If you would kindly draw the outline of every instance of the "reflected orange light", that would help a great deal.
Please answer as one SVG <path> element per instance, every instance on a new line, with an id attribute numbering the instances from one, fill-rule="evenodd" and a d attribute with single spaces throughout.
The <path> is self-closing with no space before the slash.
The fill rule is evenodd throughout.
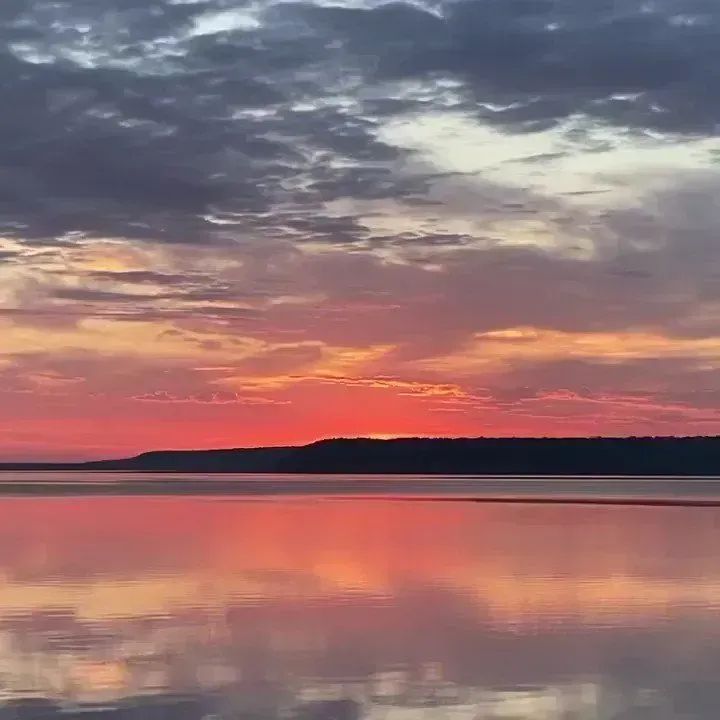
<path id="1" fill-rule="evenodd" d="M 596 621 L 609 617 L 645 618 L 688 606 L 720 607 L 720 577 L 709 549 L 717 546 L 720 536 L 717 513 L 697 510 L 692 538 L 683 537 L 673 509 L 654 509 L 651 524 L 640 508 L 531 508 L 412 502 L 332 501 L 241 502 L 205 499 L 147 499 L 142 501 L 109 499 L 15 501 L 0 503 L 0 563 L 5 579 L 0 597 L 2 613 L 14 612 L 23 607 L 73 606 L 84 615 L 146 614 L 209 601 L 242 603 L 244 598 L 340 598 L 348 593 L 392 599 L 420 587 L 447 590 L 472 601 L 479 615 L 500 623 L 535 623 L 561 616 Z M 691 559 L 680 566 L 671 560 L 678 552 Z"/>

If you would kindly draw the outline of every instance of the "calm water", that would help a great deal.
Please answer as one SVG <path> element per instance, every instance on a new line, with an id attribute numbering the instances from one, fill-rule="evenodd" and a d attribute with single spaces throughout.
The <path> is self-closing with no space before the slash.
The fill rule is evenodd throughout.
<path id="1" fill-rule="evenodd" d="M 327 720 L 477 720 L 493 718 L 718 718 L 720 703 L 720 508 L 433 502 L 413 498 L 276 496 L 4 497 L 0 503 L 0 717 L 229 718 Z"/>

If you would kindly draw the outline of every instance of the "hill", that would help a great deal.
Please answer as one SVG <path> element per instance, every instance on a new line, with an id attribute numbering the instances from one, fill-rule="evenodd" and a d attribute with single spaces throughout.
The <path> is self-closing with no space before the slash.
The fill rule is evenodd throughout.
<path id="1" fill-rule="evenodd" d="M 131 458 L 74 464 L 17 464 L 0 466 L 4 469 L 58 469 L 88 471 L 103 470 L 157 472 L 248 473 L 342 473 L 373 474 L 604 475 L 720 475 L 720 437 L 639 437 L 617 438 L 598 437 L 594 438 L 409 438 L 385 440 L 365 439 L 329 439 L 302 446 L 186 451 L 160 451 L 148 452 Z"/>

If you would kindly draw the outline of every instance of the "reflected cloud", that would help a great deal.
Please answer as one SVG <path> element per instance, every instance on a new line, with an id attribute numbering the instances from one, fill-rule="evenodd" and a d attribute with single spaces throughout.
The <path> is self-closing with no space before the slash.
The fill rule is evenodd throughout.
<path id="1" fill-rule="evenodd" d="M 240 503 L 217 501 L 88 499 L 83 501 L 15 501 L 4 504 L 2 565 L 5 578 L 0 605 L 12 617 L 23 609 L 65 607 L 87 621 L 108 621 L 115 617 L 157 616 L 188 607 L 252 606 L 260 596 L 268 603 L 311 608 L 314 604 L 385 605 L 411 601 L 422 588 L 451 604 L 455 595 L 478 625 L 502 628 L 560 623 L 579 626 L 622 620 L 648 624 L 669 613 L 716 607 L 720 599 L 720 576 L 716 577 L 710 548 L 717 533 L 712 514 L 697 510 L 693 532 L 673 528 L 674 516 L 688 510 L 653 510 L 649 517 L 640 509 L 578 509 L 569 523 L 562 510 L 460 507 L 354 502 Z M 585 528 L 591 525 L 600 537 L 587 539 Z"/>
<path id="2" fill-rule="evenodd" d="M 219 498 L 89 498 L 8 500 L 0 504 L 0 677 L 8 699 L 39 695 L 67 703 L 132 703 L 131 718 L 150 703 L 168 703 L 179 694 L 215 708 L 222 718 L 248 704 L 269 719 L 285 713 L 358 713 L 357 718 L 476 716 L 515 717 L 518 711 L 555 719 L 561 707 L 576 718 L 596 718 L 601 706 L 667 707 L 683 701 L 686 678 L 700 679 L 720 668 L 720 658 L 711 653 L 719 634 L 720 578 L 716 571 L 717 513 L 714 509 L 518 506 L 343 500 L 232 501 Z"/>

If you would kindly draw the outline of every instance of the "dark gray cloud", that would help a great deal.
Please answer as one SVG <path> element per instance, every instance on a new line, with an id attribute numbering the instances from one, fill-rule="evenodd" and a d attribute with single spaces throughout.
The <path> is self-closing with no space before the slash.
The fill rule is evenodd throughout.
<path id="1" fill-rule="evenodd" d="M 0 122 L 0 232 L 37 241 L 72 233 L 185 242 L 211 242 L 229 229 L 210 220 L 218 215 L 237 229 L 279 233 L 273 216 L 282 209 L 299 242 L 310 234 L 327 241 L 354 242 L 363 237 L 362 227 L 333 227 L 339 221 L 312 217 L 325 201 L 343 198 L 423 200 L 429 178 L 398 172 L 399 151 L 376 138 L 376 126 L 386 115 L 439 108 L 437 78 L 455 79 L 460 107 L 490 122 L 516 129 L 539 128 L 579 113 L 625 126 L 677 132 L 714 134 L 720 114 L 720 100 L 714 91 L 720 58 L 720 11 L 715 4 L 696 0 L 616 3 L 609 0 L 469 0 L 424 6 L 395 3 L 355 8 L 294 3 L 258 6 L 214 0 L 199 3 L 17 0 L 2 4 L 0 84 L 4 107 Z M 403 81 L 428 81 L 428 91 L 409 95 Z"/>
<path id="2" fill-rule="evenodd" d="M 184 4 L 159 3 L 152 7 L 107 1 L 99 4 L 27 2 L 6 10 L 2 33 L 8 49 L 0 56 L 0 85 L 6 109 L 0 120 L 0 215 L 4 234 L 40 239 L 72 232 L 176 241 L 208 241 L 220 229 L 206 219 L 218 211 L 257 220 L 273 210 L 278 202 L 316 201 L 327 189 L 321 183 L 362 184 L 362 163 L 391 159 L 395 152 L 372 137 L 372 122 L 327 108 L 313 112 L 295 112 L 293 102 L 312 101 L 334 92 L 323 69 L 331 65 L 311 32 L 292 22 L 262 26 L 255 34 L 229 31 L 194 37 L 193 27 L 204 16 L 223 10 L 223 2 Z M 333 160 L 338 163 L 331 173 L 316 178 L 300 192 L 291 190 L 310 170 L 323 164 L 329 169 Z M 368 169 L 371 179 L 378 170 Z"/>
<path id="3" fill-rule="evenodd" d="M 484 119 L 512 126 L 542 127 L 579 112 L 622 125 L 666 131 L 715 134 L 720 114 L 720 101 L 714 91 L 720 48 L 720 11 L 716 4 L 704 2 L 657 2 L 597 0 L 579 3 L 568 0 L 464 0 L 446 5 L 436 14 L 403 5 L 388 5 L 370 10 L 313 9 L 312 14 L 349 42 L 350 47 L 375 59 L 376 76 L 384 78 L 454 77 L 465 82 L 469 99 L 481 104 L 477 111 Z"/>

